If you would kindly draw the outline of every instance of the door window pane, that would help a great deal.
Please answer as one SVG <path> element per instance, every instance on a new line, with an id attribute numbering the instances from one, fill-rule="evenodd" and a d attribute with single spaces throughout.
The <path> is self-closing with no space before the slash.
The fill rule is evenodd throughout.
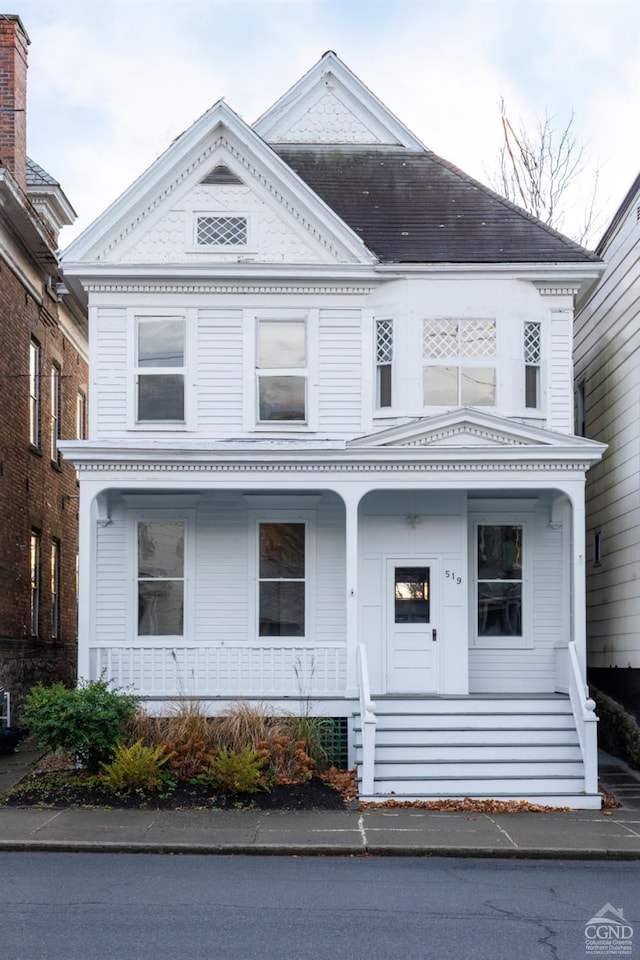
<path id="1" fill-rule="evenodd" d="M 430 567 L 396 567 L 395 572 L 394 592 L 395 614 L 395 623 L 430 623 Z"/>

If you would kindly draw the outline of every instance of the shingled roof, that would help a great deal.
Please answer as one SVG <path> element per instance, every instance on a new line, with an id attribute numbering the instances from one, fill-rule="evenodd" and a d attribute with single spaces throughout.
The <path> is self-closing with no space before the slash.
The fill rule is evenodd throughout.
<path id="1" fill-rule="evenodd" d="M 271 144 L 275 151 L 360 237 L 382 263 L 503 263 L 600 262 L 598 257 L 536 219 L 429 151 L 415 151 L 400 148 Z"/>

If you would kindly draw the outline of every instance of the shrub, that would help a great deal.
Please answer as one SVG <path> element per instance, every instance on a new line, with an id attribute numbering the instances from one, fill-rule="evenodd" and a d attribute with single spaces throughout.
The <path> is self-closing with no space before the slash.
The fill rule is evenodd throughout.
<path id="1" fill-rule="evenodd" d="M 296 741 L 303 741 L 306 754 L 313 760 L 316 768 L 321 770 L 329 767 L 329 758 L 327 750 L 324 744 L 333 731 L 333 721 L 329 718 L 315 716 L 306 713 L 301 715 L 293 715 L 287 718 L 287 726 L 292 738 Z"/>
<path id="2" fill-rule="evenodd" d="M 312 776 L 315 765 L 313 759 L 306 753 L 304 740 L 297 741 L 286 735 L 273 735 L 271 740 L 260 745 L 265 755 L 269 757 L 272 769 L 273 778 L 279 784 L 290 784 L 308 780 Z"/>
<path id="3" fill-rule="evenodd" d="M 266 789 L 269 784 L 268 773 L 266 769 L 270 758 L 266 752 L 248 746 L 239 751 L 228 748 L 222 748 L 208 766 L 205 775 L 215 788 L 225 793 L 242 792 L 253 793 L 260 789 Z"/>
<path id="4" fill-rule="evenodd" d="M 109 760 L 117 743 L 126 737 L 127 727 L 137 708 L 137 700 L 135 696 L 110 688 L 106 680 L 80 682 L 78 687 L 70 689 L 59 683 L 46 687 L 41 684 L 34 686 L 26 697 L 22 715 L 24 723 L 36 737 L 40 746 L 53 751 L 61 750 L 74 755 L 79 763 L 91 773 L 97 773 L 101 763 Z"/>
<path id="5" fill-rule="evenodd" d="M 171 755 L 161 746 L 154 747 L 143 744 L 142 740 L 138 740 L 129 745 L 121 743 L 116 745 L 113 758 L 110 762 L 101 764 L 100 780 L 109 787 L 116 790 L 139 790 L 152 789 L 161 785 L 163 778 L 163 768 L 170 759 Z"/>

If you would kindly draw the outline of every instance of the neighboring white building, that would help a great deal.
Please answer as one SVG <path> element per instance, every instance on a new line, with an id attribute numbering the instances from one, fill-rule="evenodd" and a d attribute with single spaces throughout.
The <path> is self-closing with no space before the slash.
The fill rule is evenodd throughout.
<path id="1" fill-rule="evenodd" d="M 608 678 L 601 671 L 625 667 L 624 684 L 633 684 L 640 691 L 640 174 L 635 180 L 595 251 L 606 261 L 606 269 L 597 287 L 579 301 L 576 316 L 575 370 L 579 433 L 608 443 L 608 451 L 590 476 L 587 485 L 587 568 L 588 650 L 589 666 L 598 670 L 598 685 L 614 694 L 623 677 Z"/>
<path id="2" fill-rule="evenodd" d="M 594 715 L 585 693 L 584 472 L 603 455 L 603 445 L 573 435 L 572 336 L 574 296 L 601 275 L 601 261 L 431 154 L 330 51 L 251 128 L 219 101 L 173 144 L 66 252 L 65 275 L 85 290 L 90 312 L 92 405 L 89 442 L 64 445 L 81 476 L 80 674 L 131 686 L 160 711 L 178 696 L 199 698 L 213 712 L 235 698 L 257 698 L 282 711 L 311 703 L 316 713 L 349 718 L 351 755 L 359 762 L 362 795 L 531 797 L 551 803 L 598 806 Z"/>

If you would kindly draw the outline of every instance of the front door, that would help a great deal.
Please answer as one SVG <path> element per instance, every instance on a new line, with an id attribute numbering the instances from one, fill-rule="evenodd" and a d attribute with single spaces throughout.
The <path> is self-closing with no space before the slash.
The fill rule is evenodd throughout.
<path id="1" fill-rule="evenodd" d="M 440 688 L 439 680 L 440 666 L 440 641 L 438 637 L 436 612 L 438 577 L 438 562 L 432 558 L 415 558 L 410 560 L 394 559 L 387 560 L 387 693 L 438 693 Z"/>

